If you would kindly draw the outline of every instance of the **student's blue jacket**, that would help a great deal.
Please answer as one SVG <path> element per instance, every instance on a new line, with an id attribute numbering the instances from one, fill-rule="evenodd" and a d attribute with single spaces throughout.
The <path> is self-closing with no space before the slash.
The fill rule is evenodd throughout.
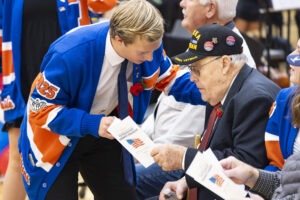
<path id="1" fill-rule="evenodd" d="M 25 183 L 25 188 L 30 199 L 44 199 L 47 192 L 68 160 L 80 138 L 89 135 L 99 138 L 98 132 L 100 121 L 104 114 L 90 114 L 90 112 L 96 91 L 100 76 L 105 52 L 105 43 L 109 28 L 109 24 L 106 21 L 101 23 L 80 27 L 66 34 L 52 44 L 42 63 L 41 72 L 36 79 L 32 87 L 33 91 L 29 98 L 27 109 L 21 128 L 21 133 L 19 147 L 21 151 L 22 163 L 22 172 Z M 153 60 L 144 62 L 140 64 L 133 64 L 132 80 L 134 85 L 142 81 L 146 86 L 144 90 L 137 95 L 132 95 L 133 99 L 133 118 L 136 123 L 140 124 L 144 117 L 145 112 L 150 100 L 151 92 L 153 88 L 165 89 L 165 92 L 175 96 L 180 101 L 185 101 L 194 104 L 204 104 L 199 91 L 195 84 L 190 81 L 190 73 L 181 72 L 178 66 L 172 64 L 169 58 L 164 54 L 162 45 L 153 54 Z M 118 83 L 111 83 L 113 87 Z M 125 163 L 124 168 L 128 167 Z"/>
<path id="2" fill-rule="evenodd" d="M 22 21 L 24 0 L 7 0 L 3 1 L 3 46 L 2 50 L 3 58 L 3 83 L 4 87 L 1 96 L 1 107 L 4 111 L 4 117 L 5 121 L 12 121 L 23 116 L 25 111 L 27 99 L 24 99 L 21 90 L 21 52 L 22 30 Z M 96 12 L 103 12 L 112 8 L 117 4 L 117 0 L 105 0 L 101 1 L 85 0 L 76 1 L 72 0 L 56 0 L 58 21 L 62 35 L 73 28 L 83 25 L 91 24 L 91 21 L 89 15 L 89 10 Z"/>

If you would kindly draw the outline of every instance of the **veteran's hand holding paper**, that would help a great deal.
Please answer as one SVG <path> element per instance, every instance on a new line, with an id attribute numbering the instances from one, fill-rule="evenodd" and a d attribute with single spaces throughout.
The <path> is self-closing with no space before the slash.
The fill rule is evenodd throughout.
<path id="1" fill-rule="evenodd" d="M 156 163 L 160 166 L 161 166 L 163 170 L 167 171 L 174 170 L 182 169 L 182 166 L 183 158 L 187 149 L 188 148 L 179 145 L 171 144 L 165 144 L 163 145 L 158 145 L 152 149 L 154 150 L 151 151 L 151 155 Z"/>
<path id="2" fill-rule="evenodd" d="M 229 178 L 224 174 L 223 169 L 219 162 L 210 148 L 203 152 L 197 152 L 197 153 L 191 164 L 187 170 L 186 173 L 196 181 L 202 185 L 215 193 L 219 196 L 226 200 L 240 200 L 246 198 L 246 192 L 244 189 L 244 185 L 237 185 Z"/>

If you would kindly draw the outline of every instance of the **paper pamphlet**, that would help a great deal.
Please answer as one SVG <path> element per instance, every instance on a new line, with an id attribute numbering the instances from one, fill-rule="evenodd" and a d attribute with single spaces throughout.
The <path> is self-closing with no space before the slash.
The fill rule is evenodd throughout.
<path id="1" fill-rule="evenodd" d="M 190 166 L 186 172 L 190 176 L 196 181 L 216 194 L 226 200 L 240 200 L 245 198 L 247 193 L 244 189 L 244 185 L 240 185 L 236 184 L 224 174 L 221 166 L 219 162 L 212 151 L 209 149 L 202 153 L 198 152 L 196 155 Z"/>
<path id="2" fill-rule="evenodd" d="M 122 120 L 115 118 L 113 122 L 108 129 L 109 132 L 120 142 L 122 146 L 128 150 L 144 167 L 147 167 L 154 163 L 154 161 L 150 153 L 154 145 L 153 141 L 149 138 L 149 136 L 145 134 L 141 128 L 133 121 L 131 117 L 129 117 L 129 116 Z"/>

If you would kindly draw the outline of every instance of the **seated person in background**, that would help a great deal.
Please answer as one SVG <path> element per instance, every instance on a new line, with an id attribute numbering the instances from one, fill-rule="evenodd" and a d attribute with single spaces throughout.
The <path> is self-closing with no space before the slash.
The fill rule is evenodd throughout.
<path id="1" fill-rule="evenodd" d="M 256 31 L 260 30 L 259 29 L 260 12 L 259 14 L 260 5 L 259 0 L 239 0 L 237 6 L 237 11 L 235 21 L 235 23 L 238 29 L 242 32 Z"/>
<path id="2" fill-rule="evenodd" d="M 157 144 L 172 143 L 182 145 L 188 147 L 193 147 L 194 145 L 195 134 L 198 133 L 198 134 L 202 132 L 204 127 L 204 116 L 202 117 L 199 113 L 205 112 L 205 105 L 194 105 L 186 103 L 181 102 L 177 102 L 173 96 L 168 96 L 162 92 L 160 96 L 159 96 L 155 110 L 144 122 L 141 127 L 150 138 Z"/>
<path id="3" fill-rule="evenodd" d="M 220 163 L 224 169 L 224 173 L 236 183 L 239 184 L 244 184 L 250 187 L 250 191 L 258 194 L 262 196 L 266 199 L 279 200 L 298 200 L 300 197 L 300 164 L 300 153 L 298 152 L 293 155 L 289 157 L 283 167 L 282 171 L 276 172 L 270 172 L 263 170 L 258 169 L 251 166 L 242 162 L 231 156 L 220 161 Z"/>
<path id="4" fill-rule="evenodd" d="M 152 150 L 151 154 L 156 162 L 165 170 L 175 170 L 182 169 L 187 170 L 198 150 L 202 151 L 210 147 L 219 160 L 229 156 L 233 156 L 259 168 L 265 167 L 268 162 L 264 142 L 264 133 L 268 118 L 268 112 L 280 88 L 278 86 L 255 69 L 249 67 L 245 62 L 246 58 L 242 51 L 243 39 L 230 29 L 226 27 L 216 24 L 210 24 L 202 27 L 194 31 L 190 41 L 188 51 L 177 56 L 173 60 L 177 63 L 183 65 L 189 65 L 191 72 L 191 81 L 195 82 L 202 95 L 202 99 L 207 102 L 212 106 L 222 106 L 220 107 L 215 107 L 210 118 L 205 132 L 200 144 L 199 149 L 189 148 L 172 144 L 159 145 Z M 182 198 L 188 187 L 198 189 L 191 191 L 190 195 L 199 194 L 195 199 L 221 199 L 219 197 L 196 182 L 189 176 L 185 175 L 180 181 L 166 183 L 159 198 L 163 199 L 164 190 L 168 188 L 172 191 L 175 191 L 178 198 Z M 213 121 L 213 116 L 218 119 Z"/>
<path id="5" fill-rule="evenodd" d="M 169 143 L 181 145 L 187 147 L 193 147 L 194 145 L 195 135 L 203 132 L 204 126 L 204 121 L 205 105 L 193 105 L 186 103 L 176 101 L 173 96 L 167 96 L 162 92 L 156 105 L 154 113 L 151 114 L 142 125 L 142 128 L 149 137 L 157 144 L 162 144 Z M 157 195 L 167 181 L 178 180 L 184 175 L 184 170 L 164 171 L 156 163 L 146 168 L 141 165 L 142 164 L 136 163 L 137 181 L 137 193 L 140 200 Z"/>
<path id="6" fill-rule="evenodd" d="M 225 26 L 231 29 L 241 37 L 244 39 L 241 34 L 240 31 L 233 21 L 236 14 L 236 7 L 239 0 L 217 0 L 213 1 L 209 0 L 196 0 L 198 1 L 181 0 L 180 6 L 183 10 L 184 17 L 182 21 L 182 25 L 191 35 L 194 30 L 202 26 L 213 23 L 217 23 Z M 244 40 L 243 45 L 243 52 L 247 57 L 247 64 L 251 67 L 256 68 L 255 62 L 251 54 L 248 45 Z"/>
<path id="7" fill-rule="evenodd" d="M 286 159 L 295 153 L 300 152 L 300 136 L 299 132 L 300 122 L 300 109 L 299 105 L 300 101 L 300 86 L 299 88 L 300 80 L 300 38 L 297 43 L 297 47 L 291 54 L 287 56 L 287 61 L 290 66 L 290 81 L 294 86 L 287 88 L 282 89 L 279 93 L 274 103 L 270 112 L 270 117 L 266 128 L 265 137 L 265 141 L 268 159 L 270 160 L 269 165 L 264 169 L 271 171 L 275 171 L 280 170 L 283 166 Z"/>

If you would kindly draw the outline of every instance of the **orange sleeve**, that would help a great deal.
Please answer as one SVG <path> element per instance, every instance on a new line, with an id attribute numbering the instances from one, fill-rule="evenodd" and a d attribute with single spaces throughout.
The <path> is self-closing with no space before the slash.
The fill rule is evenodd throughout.
<path id="1" fill-rule="evenodd" d="M 87 4 L 88 6 L 93 12 L 98 13 L 103 13 L 108 11 L 115 7 L 118 1 L 116 0 L 88 0 Z"/>
<path id="2" fill-rule="evenodd" d="M 156 89 L 160 91 L 163 91 L 164 89 L 176 76 L 177 71 L 181 70 L 180 69 L 179 65 L 173 65 L 171 70 L 170 72 L 171 74 L 157 83 L 155 86 L 155 90 Z"/>
<path id="3" fill-rule="evenodd" d="M 281 153 L 279 141 L 272 140 L 268 140 L 264 142 L 266 143 L 265 144 L 267 153 L 267 157 L 269 161 L 269 165 L 272 165 L 277 167 L 281 169 L 282 169 L 283 166 L 285 161 L 284 160 L 283 156 L 282 155 L 282 151 Z"/>

